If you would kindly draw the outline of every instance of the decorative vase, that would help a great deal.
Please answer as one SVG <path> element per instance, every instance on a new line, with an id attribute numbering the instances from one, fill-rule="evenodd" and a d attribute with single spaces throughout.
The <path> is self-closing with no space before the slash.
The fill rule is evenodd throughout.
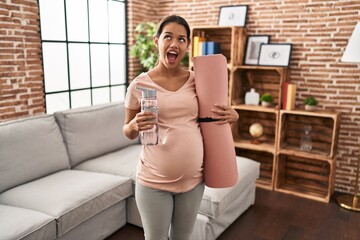
<path id="1" fill-rule="evenodd" d="M 304 151 L 308 151 L 308 152 L 312 150 L 312 141 L 311 134 L 312 126 L 310 125 L 305 125 L 304 127 L 304 131 L 301 135 L 300 146 L 300 150 Z"/>
<path id="2" fill-rule="evenodd" d="M 245 104 L 248 105 L 259 105 L 260 96 L 259 93 L 256 92 L 254 88 L 251 88 L 251 90 L 245 94 Z"/>
<path id="3" fill-rule="evenodd" d="M 310 111 L 312 111 L 316 110 L 316 106 L 306 105 L 305 106 L 305 110 Z"/>

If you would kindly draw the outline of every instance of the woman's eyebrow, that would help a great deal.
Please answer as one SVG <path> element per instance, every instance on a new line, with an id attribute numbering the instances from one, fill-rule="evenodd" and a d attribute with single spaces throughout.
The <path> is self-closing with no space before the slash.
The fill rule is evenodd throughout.
<path id="1" fill-rule="evenodd" d="M 164 34 L 169 34 L 173 35 L 173 33 L 171 32 L 164 32 Z M 184 35 L 179 35 L 179 37 L 187 37 Z"/>

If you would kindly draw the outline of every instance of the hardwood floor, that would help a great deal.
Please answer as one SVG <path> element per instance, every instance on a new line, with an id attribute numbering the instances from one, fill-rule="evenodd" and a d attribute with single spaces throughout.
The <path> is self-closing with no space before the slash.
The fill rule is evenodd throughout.
<path id="1" fill-rule="evenodd" d="M 293 240 L 360 240 L 360 212 L 349 211 L 340 207 L 333 198 L 330 203 L 323 203 L 281 193 L 258 188 L 256 191 L 256 199 L 255 204 L 239 217 L 218 239 L 219 240 Z M 105 240 L 143 240 L 143 230 L 133 225 L 127 225 Z"/>

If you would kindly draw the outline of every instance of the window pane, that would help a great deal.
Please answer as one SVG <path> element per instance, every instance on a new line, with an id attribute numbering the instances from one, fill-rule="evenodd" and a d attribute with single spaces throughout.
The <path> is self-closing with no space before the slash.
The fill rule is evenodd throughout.
<path id="1" fill-rule="evenodd" d="M 108 6 L 109 14 L 109 42 L 118 43 L 124 43 L 125 41 L 125 4 L 122 2 L 109 1 L 109 8 Z"/>
<path id="2" fill-rule="evenodd" d="M 51 114 L 57 111 L 66 110 L 70 108 L 69 99 L 69 93 L 68 92 L 64 93 L 50 94 L 46 95 L 46 113 Z"/>
<path id="3" fill-rule="evenodd" d="M 104 44 L 91 44 L 91 60 L 92 86 L 96 87 L 97 86 L 102 86 L 109 85 L 109 64 L 108 49 L 108 45 Z"/>
<path id="4" fill-rule="evenodd" d="M 89 0 L 89 10 L 90 32 L 90 41 L 95 42 L 108 42 L 108 25 L 107 4 L 107 0 Z"/>
<path id="5" fill-rule="evenodd" d="M 106 103 L 110 102 L 110 99 L 109 88 L 107 87 L 103 88 L 101 88 L 93 89 L 93 104 L 99 104 Z"/>
<path id="6" fill-rule="evenodd" d="M 111 87 L 111 102 L 118 102 L 116 101 L 124 102 L 125 98 L 125 86 L 114 86 L 116 87 Z"/>
<path id="7" fill-rule="evenodd" d="M 54 0 L 50 1 L 46 0 L 39 0 L 39 4 L 41 19 L 41 32 L 42 40 L 66 40 L 65 29 L 65 21 L 64 4 L 64 0 Z"/>
<path id="8" fill-rule="evenodd" d="M 89 49 L 89 44 L 85 43 L 73 44 L 75 43 L 71 43 L 68 45 L 69 49 L 69 58 L 70 80 L 71 80 L 70 84 L 71 89 L 88 88 L 90 87 L 90 82 Z"/>
<path id="9" fill-rule="evenodd" d="M 66 43 L 43 43 L 43 58 L 45 86 L 45 92 L 51 92 L 55 91 L 68 90 L 68 80 L 67 57 Z"/>
<path id="10" fill-rule="evenodd" d="M 71 41 L 88 41 L 88 27 L 87 4 L 87 0 L 67 0 L 66 3 L 66 12 L 67 22 L 68 40 Z"/>
<path id="11" fill-rule="evenodd" d="M 82 91 L 77 91 L 71 92 L 71 100 L 72 106 L 70 107 L 74 108 L 88 106 L 92 105 L 91 104 L 91 91 L 89 90 L 80 90 Z"/>
<path id="12" fill-rule="evenodd" d="M 126 45 L 126 1 L 112 0 L 38 0 L 39 8 L 44 74 L 44 86 L 47 112 L 51 113 L 62 110 L 114 101 L 124 101 L 126 89 L 127 74 L 126 63 L 127 52 Z"/>
<path id="13" fill-rule="evenodd" d="M 126 60 L 125 51 L 125 46 L 123 45 L 110 45 L 110 74 L 111 84 L 122 84 L 126 83 L 126 69 L 125 58 Z"/>

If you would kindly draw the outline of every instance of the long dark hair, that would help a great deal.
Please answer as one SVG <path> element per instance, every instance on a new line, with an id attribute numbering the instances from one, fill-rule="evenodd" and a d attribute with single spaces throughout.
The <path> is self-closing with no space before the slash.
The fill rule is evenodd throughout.
<path id="1" fill-rule="evenodd" d="M 177 15 L 171 15 L 164 18 L 159 22 L 155 36 L 156 37 L 160 37 L 161 33 L 162 33 L 163 29 L 167 24 L 172 23 L 176 23 L 182 25 L 186 29 L 187 37 L 187 38 L 190 43 L 190 27 L 186 20 L 183 18 Z"/>

